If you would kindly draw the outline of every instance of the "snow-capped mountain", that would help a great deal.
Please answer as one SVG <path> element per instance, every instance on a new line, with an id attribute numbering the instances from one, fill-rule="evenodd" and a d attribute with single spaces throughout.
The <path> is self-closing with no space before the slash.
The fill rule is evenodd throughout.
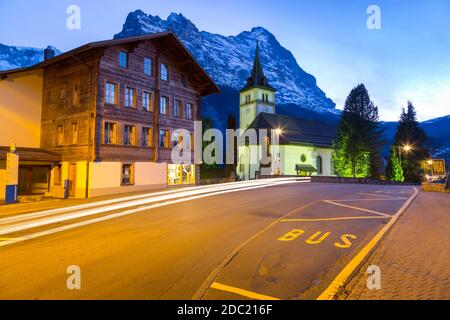
<path id="1" fill-rule="evenodd" d="M 17 47 L 4 45 L 0 43 L 0 71 L 5 70 L 19 68 L 29 66 L 41 62 L 44 58 L 44 50 L 42 49 L 33 48 Z"/>
<path id="2" fill-rule="evenodd" d="M 24 47 L 8 46 L 0 43 L 0 71 L 30 66 L 38 63 L 44 61 L 44 49 Z M 52 47 L 55 51 L 56 55 L 61 53 L 57 49 Z"/>
<path id="3" fill-rule="evenodd" d="M 229 87 L 238 90 L 242 88 L 251 70 L 257 41 L 259 41 L 261 49 L 261 57 L 266 75 L 271 85 L 278 90 L 278 104 L 294 104 L 307 109 L 318 111 L 335 111 L 335 104 L 317 85 L 316 79 L 301 68 L 292 54 L 279 43 L 273 34 L 261 27 L 256 27 L 249 31 L 243 32 L 236 36 L 224 36 L 203 31 L 199 31 L 195 25 L 181 14 L 171 13 L 166 21 L 157 16 L 147 15 L 140 9 L 129 14 L 121 32 L 114 37 L 118 38 L 172 30 L 181 40 L 202 66 L 220 86 Z"/>

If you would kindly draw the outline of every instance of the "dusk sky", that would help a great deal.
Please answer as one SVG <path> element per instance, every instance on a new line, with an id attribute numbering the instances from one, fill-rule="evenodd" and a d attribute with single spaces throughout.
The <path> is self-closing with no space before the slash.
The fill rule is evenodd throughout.
<path id="1" fill-rule="evenodd" d="M 420 121 L 450 114 L 450 0 L 414 0 L 410 1 L 388 0 L 367 1 L 363 0 L 276 0 L 217 1 L 211 0 L 129 0 L 125 1 L 83 0 L 43 0 L 39 1 L 21 0 L 0 0 L 0 44 L 33 47 L 45 47 L 50 44 L 64 51 L 92 41 L 108 39 L 120 31 L 128 13 L 137 9 L 164 19 L 172 12 L 180 12 L 192 21 L 201 30 L 228 35 L 236 35 L 255 26 L 263 26 L 274 34 L 283 46 L 292 52 L 303 69 L 316 77 L 320 88 L 341 107 L 351 89 L 359 83 L 365 83 L 372 98 L 379 107 L 382 120 L 397 120 L 402 106 L 410 99 L 416 105 Z M 66 8 L 73 3 L 81 8 L 81 30 L 70 30 L 66 28 Z M 369 30 L 366 25 L 368 5 L 378 5 L 381 9 L 381 30 Z"/>

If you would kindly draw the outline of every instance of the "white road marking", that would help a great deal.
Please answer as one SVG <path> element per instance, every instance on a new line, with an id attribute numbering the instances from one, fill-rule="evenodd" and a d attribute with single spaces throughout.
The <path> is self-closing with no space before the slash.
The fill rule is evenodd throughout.
<path id="1" fill-rule="evenodd" d="M 392 217 L 391 215 L 384 213 L 367 209 L 353 206 L 351 206 L 327 200 L 323 200 L 323 202 L 330 204 L 347 208 L 357 210 L 371 213 L 382 216 L 387 217 Z"/>
<path id="2" fill-rule="evenodd" d="M 337 221 L 358 220 L 363 219 L 361 220 L 368 219 L 391 219 L 391 217 L 375 216 L 356 216 L 352 217 L 346 217 L 326 218 L 320 218 L 314 219 L 316 218 L 307 219 L 309 218 L 301 219 L 286 219 L 280 221 L 282 222 L 312 222 L 333 221 Z"/>
<path id="3" fill-rule="evenodd" d="M 386 198 L 390 199 L 388 198 L 394 198 L 391 196 L 383 195 L 379 194 L 367 193 L 360 192 L 356 194 L 365 195 L 374 196 L 379 197 Z M 409 198 L 405 198 L 406 201 Z"/>
<path id="4" fill-rule="evenodd" d="M 349 278 L 363 262 L 369 254 L 376 246 L 384 236 L 397 221 L 400 217 L 414 200 L 419 193 L 418 189 L 414 188 L 413 187 L 414 193 L 404 204 L 391 219 L 370 241 L 343 269 L 327 288 L 316 300 L 333 300 L 336 296 L 341 288 L 346 284 Z"/>
<path id="5" fill-rule="evenodd" d="M 384 198 L 382 199 L 347 199 L 342 200 L 340 199 L 332 200 L 328 200 L 326 201 L 339 202 L 351 202 L 368 201 L 393 201 L 408 200 L 408 198 Z"/>

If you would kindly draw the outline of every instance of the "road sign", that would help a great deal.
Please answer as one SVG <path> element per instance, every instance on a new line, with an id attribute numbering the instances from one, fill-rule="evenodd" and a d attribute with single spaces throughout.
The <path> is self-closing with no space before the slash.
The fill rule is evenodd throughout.
<path id="1" fill-rule="evenodd" d="M 439 160 L 433 160 L 432 169 L 434 177 L 435 176 L 444 176 L 446 175 L 445 160 L 441 159 L 437 159 Z"/>

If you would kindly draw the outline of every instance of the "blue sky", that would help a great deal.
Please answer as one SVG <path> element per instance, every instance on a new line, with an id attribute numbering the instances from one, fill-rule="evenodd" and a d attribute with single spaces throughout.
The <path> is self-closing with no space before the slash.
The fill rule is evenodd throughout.
<path id="1" fill-rule="evenodd" d="M 450 114 L 450 0 L 280 0 L 229 0 L 225 1 L 207 0 L 69 0 L 42 0 L 38 1 L 22 0 L 0 0 L 0 43 L 34 47 L 44 47 L 50 44 L 64 51 L 88 42 L 110 38 L 120 31 L 128 13 L 137 9 L 165 18 L 173 11 L 182 13 L 196 24 L 199 29 L 226 35 L 235 35 L 256 26 L 262 26 L 270 30 L 287 49 L 291 50 L 302 68 L 316 76 L 319 85 L 341 108 L 352 87 L 361 82 L 365 83 L 373 100 L 379 106 L 382 120 L 397 120 L 402 106 L 411 98 L 417 108 L 419 119 L 424 120 Z M 72 4 L 80 5 L 82 16 L 82 29 L 74 31 L 66 28 L 66 8 Z M 373 4 L 381 8 L 381 30 L 370 30 L 366 27 L 367 7 Z"/>

